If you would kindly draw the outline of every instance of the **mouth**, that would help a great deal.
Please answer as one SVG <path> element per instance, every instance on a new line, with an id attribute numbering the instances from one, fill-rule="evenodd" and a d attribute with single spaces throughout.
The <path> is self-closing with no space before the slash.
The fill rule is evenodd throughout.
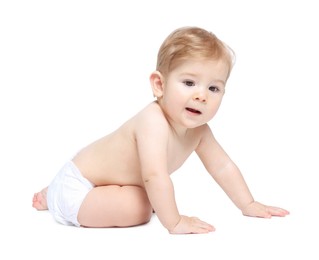
<path id="1" fill-rule="evenodd" d="M 192 113 L 193 114 L 197 114 L 198 115 L 202 114 L 202 112 L 198 110 L 192 108 L 186 107 L 186 110 Z"/>

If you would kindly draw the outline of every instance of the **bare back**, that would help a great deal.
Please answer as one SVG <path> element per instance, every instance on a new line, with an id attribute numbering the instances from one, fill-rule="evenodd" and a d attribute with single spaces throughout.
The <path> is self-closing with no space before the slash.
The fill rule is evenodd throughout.
<path id="1" fill-rule="evenodd" d="M 134 185 L 144 187 L 141 174 L 140 162 L 138 154 L 138 146 L 136 140 L 136 127 L 140 120 L 147 120 L 147 118 L 161 117 L 165 117 L 161 109 L 157 103 L 153 102 L 124 124 L 118 129 L 112 133 L 94 142 L 83 149 L 73 158 L 73 162 L 78 166 L 84 177 L 97 186 L 108 185 Z M 189 129 L 186 135 L 182 138 L 178 137 L 173 131 L 169 131 L 168 136 L 169 136 L 168 149 L 167 153 L 168 157 L 167 161 L 168 163 L 167 167 L 170 174 L 179 168 L 189 156 L 197 147 L 201 137 L 200 128 Z M 166 121 L 168 129 L 170 129 L 168 121 Z M 161 127 L 160 125 L 155 127 Z"/>

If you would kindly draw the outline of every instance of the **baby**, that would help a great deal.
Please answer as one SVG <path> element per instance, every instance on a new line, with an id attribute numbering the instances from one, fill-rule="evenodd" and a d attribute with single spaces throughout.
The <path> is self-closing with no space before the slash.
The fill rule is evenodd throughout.
<path id="1" fill-rule="evenodd" d="M 284 216 L 290 213 L 287 210 L 262 204 L 254 200 L 239 169 L 216 140 L 208 124 L 218 110 L 225 92 L 226 83 L 232 69 L 234 56 L 230 48 L 213 34 L 203 29 L 195 27 L 183 27 L 172 32 L 163 43 L 159 50 L 156 70 L 150 76 L 150 81 L 155 100 L 113 132 L 87 146 L 62 167 L 49 186 L 33 196 L 33 207 L 39 210 L 49 210 L 57 221 L 63 224 L 87 227 L 125 227 L 139 225 L 149 221 L 154 210 L 162 224 L 171 234 L 192 233 L 205 233 L 214 231 L 214 227 L 198 218 L 181 215 L 176 204 L 173 184 L 169 175 L 177 170 L 195 150 L 208 172 L 221 187 L 237 207 L 247 216 L 269 218 L 273 216 Z"/>

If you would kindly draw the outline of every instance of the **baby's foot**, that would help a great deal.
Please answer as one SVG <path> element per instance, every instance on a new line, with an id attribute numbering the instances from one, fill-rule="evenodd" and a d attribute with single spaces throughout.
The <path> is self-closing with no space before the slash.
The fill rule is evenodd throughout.
<path id="1" fill-rule="evenodd" d="M 48 188 L 46 187 L 39 192 L 34 194 L 32 206 L 38 210 L 46 210 L 48 209 L 47 204 L 47 192 Z"/>

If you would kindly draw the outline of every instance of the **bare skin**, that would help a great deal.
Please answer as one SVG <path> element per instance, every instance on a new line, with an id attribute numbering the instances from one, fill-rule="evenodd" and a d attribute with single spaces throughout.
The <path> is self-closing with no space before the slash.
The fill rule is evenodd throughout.
<path id="1" fill-rule="evenodd" d="M 182 165 L 192 152 L 196 152 L 210 174 L 244 215 L 259 217 L 284 216 L 290 213 L 283 209 L 262 204 L 254 200 L 238 168 L 219 144 L 214 137 L 207 122 L 211 120 L 217 112 L 223 96 L 229 68 L 226 63 L 220 61 L 202 60 L 193 60 L 179 65 L 165 77 L 159 71 L 153 72 L 150 78 L 154 95 L 157 99 L 112 133 L 87 146 L 74 157 L 73 161 L 85 178 L 95 185 L 85 198 L 78 213 L 78 220 L 81 225 L 87 227 L 133 226 L 148 222 L 154 209 L 162 225 L 172 234 L 189 233 L 206 233 L 216 230 L 212 225 L 195 217 L 188 217 L 180 214 L 175 201 L 174 190 L 170 175 Z M 35 194 L 33 200 L 33 207 L 39 210 L 47 209 L 46 200 L 46 188 Z"/>
<path id="2" fill-rule="evenodd" d="M 159 114 L 162 118 L 163 114 L 159 106 L 156 102 L 148 106 L 135 117 L 127 122 L 115 132 L 100 139 L 81 150 L 73 159 L 74 162 L 84 177 L 97 186 L 87 196 L 83 202 L 78 215 L 78 220 L 81 225 L 88 227 L 97 227 L 128 226 L 142 224 L 148 222 L 151 216 L 152 208 L 146 194 L 143 180 L 139 163 L 139 158 L 134 131 L 142 116 L 153 117 L 153 114 Z M 171 148 L 168 153 L 168 158 L 172 158 L 169 164 L 169 175 L 180 167 L 187 158 L 194 150 L 198 144 L 200 137 L 194 138 L 198 129 L 193 129 L 182 139 L 176 139 L 174 131 L 170 131 Z M 33 207 L 39 210 L 47 209 L 46 198 L 47 187 L 40 192 L 35 194 L 33 200 Z M 128 213 L 124 214 L 120 213 L 121 210 L 129 212 L 134 215 L 138 215 L 142 210 L 142 216 L 137 216 L 136 221 L 130 222 L 132 219 Z M 103 198 L 103 204 L 98 207 L 94 207 L 100 198 Z M 119 216 L 126 216 L 127 222 L 123 221 L 119 223 Z M 136 198 L 136 205 L 132 208 L 132 198 Z M 214 229 L 208 224 L 200 224 L 207 226 L 210 231 Z M 107 192 L 111 195 L 106 196 Z M 119 209 L 121 205 L 123 209 Z"/>
<path id="3" fill-rule="evenodd" d="M 34 194 L 32 206 L 38 210 L 46 210 L 48 209 L 46 197 L 47 197 L 47 193 L 48 187 L 46 187 L 39 192 Z"/>

